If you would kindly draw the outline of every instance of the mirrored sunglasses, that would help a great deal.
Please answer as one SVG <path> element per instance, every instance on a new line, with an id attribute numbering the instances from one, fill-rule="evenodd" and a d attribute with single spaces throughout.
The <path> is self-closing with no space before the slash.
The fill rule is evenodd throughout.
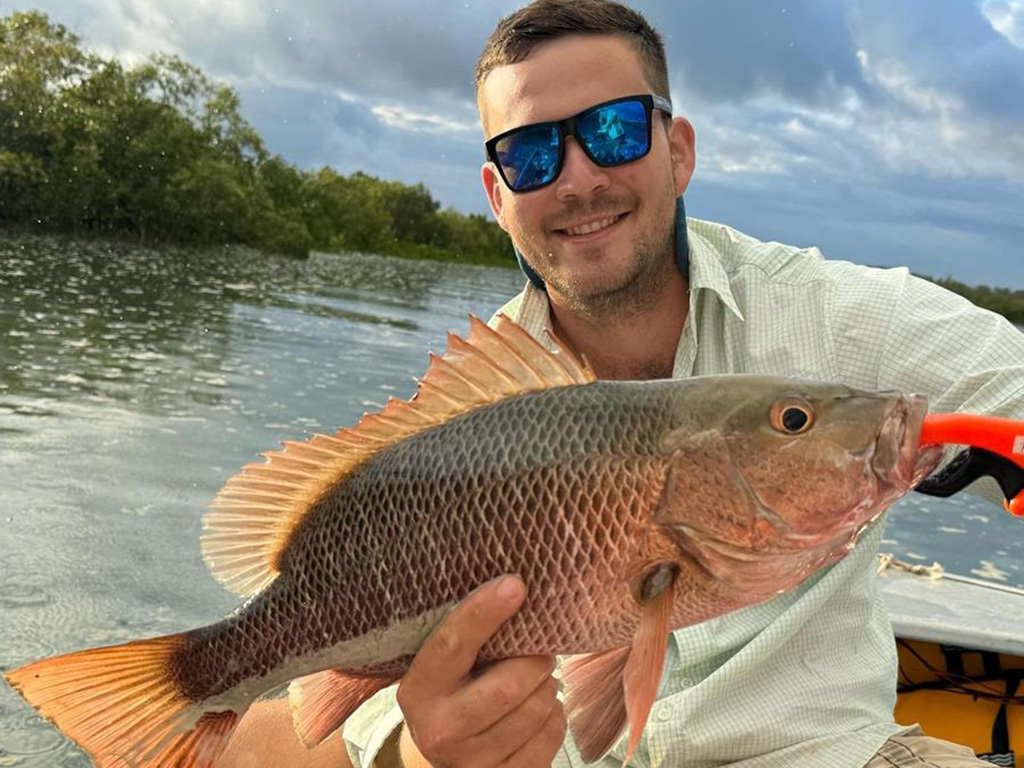
<path id="1" fill-rule="evenodd" d="M 620 98 L 593 106 L 570 118 L 521 126 L 492 137 L 485 144 L 488 157 L 498 168 L 503 180 L 510 190 L 520 192 L 536 190 L 555 181 L 562 170 L 567 135 L 574 136 L 590 160 L 600 167 L 612 167 L 635 161 L 645 156 L 650 151 L 652 128 L 652 111 L 656 108 L 671 116 L 671 101 L 659 96 L 646 94 Z"/>

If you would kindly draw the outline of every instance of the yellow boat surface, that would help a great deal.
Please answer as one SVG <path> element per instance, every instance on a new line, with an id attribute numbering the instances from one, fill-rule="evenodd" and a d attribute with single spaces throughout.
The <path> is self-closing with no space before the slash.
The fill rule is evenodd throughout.
<path id="1" fill-rule="evenodd" d="M 967 746 L 996 766 L 1024 766 L 1024 590 L 991 581 L 941 573 L 941 569 L 910 568 L 882 557 L 880 576 L 882 592 L 890 611 L 899 657 L 898 691 L 895 718 L 901 725 L 918 723 L 927 734 Z"/>

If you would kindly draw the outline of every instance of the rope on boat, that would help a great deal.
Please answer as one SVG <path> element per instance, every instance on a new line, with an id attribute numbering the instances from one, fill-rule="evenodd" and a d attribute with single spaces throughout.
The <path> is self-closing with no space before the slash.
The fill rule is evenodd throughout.
<path id="1" fill-rule="evenodd" d="M 922 576 L 926 576 L 932 580 L 939 580 L 945 576 L 945 568 L 937 561 L 930 566 L 910 564 L 896 559 L 892 553 L 878 553 L 877 558 L 879 563 L 877 569 L 877 573 L 880 574 L 889 569 L 899 570 Z"/>

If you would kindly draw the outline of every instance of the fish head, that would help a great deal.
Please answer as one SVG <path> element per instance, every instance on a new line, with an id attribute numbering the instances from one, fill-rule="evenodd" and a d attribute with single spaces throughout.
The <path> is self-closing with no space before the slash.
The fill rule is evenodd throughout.
<path id="1" fill-rule="evenodd" d="M 920 432 L 928 406 L 924 396 L 862 391 L 839 385 L 757 377 L 736 376 L 710 381 L 703 391 L 679 398 L 678 423 L 663 436 L 661 448 L 670 455 L 668 477 L 658 517 L 686 553 L 716 575 L 755 591 L 782 592 L 850 551 L 865 528 L 932 471 L 942 456 L 938 446 L 919 447 Z"/>

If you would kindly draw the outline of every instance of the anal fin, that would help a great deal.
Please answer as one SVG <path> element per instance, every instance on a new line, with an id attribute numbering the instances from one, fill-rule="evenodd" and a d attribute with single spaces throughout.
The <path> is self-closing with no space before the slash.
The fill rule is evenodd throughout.
<path id="1" fill-rule="evenodd" d="M 289 687 L 289 697 L 295 730 L 301 742 L 308 748 L 313 748 L 338 729 L 355 710 L 375 693 L 393 683 L 397 678 L 358 676 L 333 669 L 293 680 Z"/>
<path id="2" fill-rule="evenodd" d="M 217 760 L 225 749 L 240 717 L 232 711 L 206 713 L 201 717 L 193 730 L 175 740 L 163 751 L 153 756 L 154 765 L 196 768 L 212 768 Z"/>

